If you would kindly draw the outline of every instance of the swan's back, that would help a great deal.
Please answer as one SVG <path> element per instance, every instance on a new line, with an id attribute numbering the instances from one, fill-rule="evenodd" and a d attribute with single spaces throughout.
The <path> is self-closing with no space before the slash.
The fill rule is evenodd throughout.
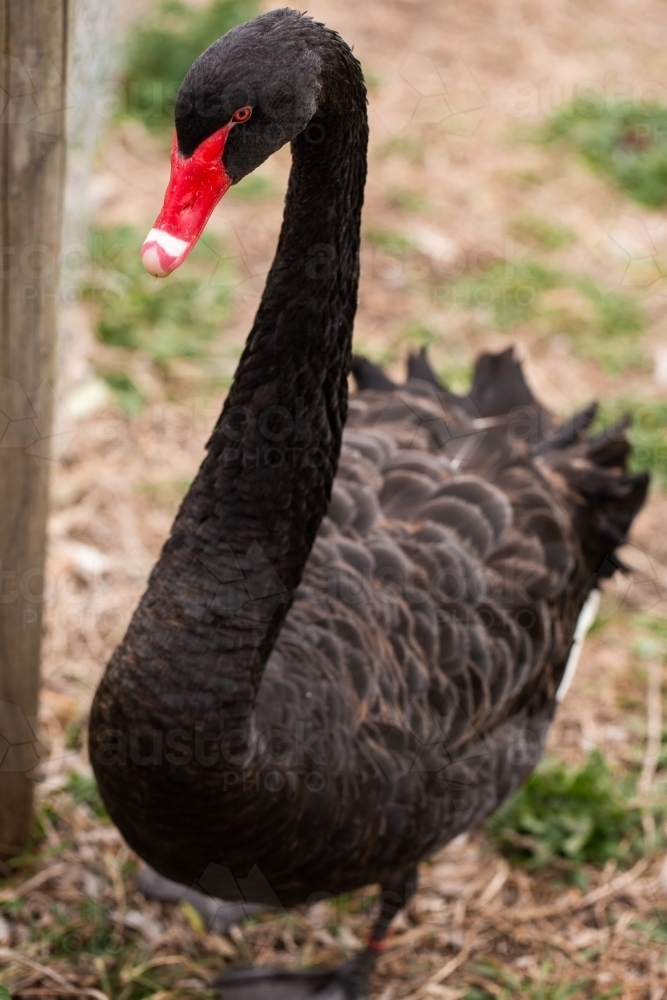
<path id="1" fill-rule="evenodd" d="M 581 608 L 593 585 L 616 567 L 611 557 L 644 499 L 647 477 L 626 475 L 627 443 L 621 429 L 586 441 L 583 433 L 595 414 L 592 408 L 559 429 L 530 394 L 511 352 L 480 358 L 471 395 L 460 400 L 435 385 L 427 369 L 399 390 L 368 366 L 360 378 L 371 385 L 351 400 L 342 453 L 329 509 L 262 682 L 257 709 L 258 728 L 266 733 L 263 780 L 273 781 L 294 804 L 271 828 L 264 865 L 272 869 L 272 885 L 280 884 L 280 844 L 285 843 L 284 871 L 294 883 L 293 837 L 301 839 L 300 879 L 331 891 L 374 880 L 413 861 L 484 818 L 525 778 L 540 756 Z M 291 898 L 290 886 L 283 882 L 281 897 Z"/>
<path id="2" fill-rule="evenodd" d="M 97 766 L 109 789 L 115 779 L 124 795 L 113 817 L 137 851 L 162 874 L 229 900 L 240 890 L 247 901 L 288 905 L 392 878 L 486 817 L 526 778 L 542 753 L 580 612 L 592 588 L 619 565 L 613 558 L 646 494 L 648 476 L 626 473 L 629 446 L 621 426 L 587 439 L 594 406 L 559 427 L 533 398 L 511 352 L 480 357 L 469 396 L 457 398 L 438 385 L 424 358 L 413 359 L 411 380 L 399 389 L 368 363 L 355 368 L 362 389 L 351 401 L 332 498 L 260 682 L 251 717 L 219 733 L 219 703 L 230 689 L 244 698 L 252 680 L 219 670 L 215 642 L 236 649 L 200 596 L 231 612 L 245 646 L 256 646 L 290 594 L 261 548 L 254 544 L 232 570 L 194 553 L 184 582 L 207 575 L 195 610 L 204 623 L 199 630 L 166 632 L 163 643 L 180 641 L 195 680 L 184 669 L 176 686 L 151 646 L 156 633 L 139 622 L 127 648 L 109 667 L 96 701 L 99 719 L 121 735 L 134 703 L 150 734 L 164 735 L 165 757 L 129 757 L 136 776 L 128 792 L 127 767 Z M 183 581 L 154 570 L 163 606 Z M 329 453 L 312 435 L 308 439 L 314 463 Z M 147 677 L 141 667 L 153 656 L 159 668 Z M 150 699 L 141 696 L 143 683 L 152 685 Z M 194 739 L 182 725 L 194 718 Z"/>

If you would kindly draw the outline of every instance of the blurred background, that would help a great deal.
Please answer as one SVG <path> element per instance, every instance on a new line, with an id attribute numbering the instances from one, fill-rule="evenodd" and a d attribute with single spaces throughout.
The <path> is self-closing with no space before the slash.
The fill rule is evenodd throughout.
<path id="1" fill-rule="evenodd" d="M 484 831 L 459 839 L 424 869 L 423 885 L 378 968 L 374 998 L 520 998 L 667 998 L 667 895 L 666 836 L 667 736 L 662 713 L 667 624 L 667 22 L 661 0 L 467 0 L 310 0 L 307 13 L 341 32 L 362 62 L 369 90 L 371 137 L 355 347 L 401 380 L 407 353 L 426 345 L 436 370 L 453 390 L 465 389 L 476 353 L 516 343 L 533 390 L 553 410 L 563 416 L 597 398 L 601 424 L 633 414 L 634 465 L 654 474 L 650 502 L 623 557 L 636 572 L 609 583 L 576 680 L 559 713 L 548 760 Z M 166 282 L 155 282 L 141 268 L 138 249 L 160 208 L 169 170 L 173 102 L 183 75 L 199 52 L 230 27 L 274 6 L 261 0 L 80 0 L 75 21 L 69 107 L 70 151 L 64 250 L 41 724 L 44 744 L 34 836 L 25 854 L 4 866 L 0 895 L 0 997 L 104 996 L 111 1000 L 211 997 L 210 980 L 224 963 L 308 964 L 340 960 L 361 943 L 374 897 L 371 890 L 299 911 L 253 919 L 226 936 L 211 933 L 191 906 L 146 903 L 133 887 L 138 863 L 111 826 L 96 791 L 84 749 L 87 710 L 102 669 L 123 632 L 191 478 L 232 379 L 275 248 L 290 160 L 285 148 L 225 196 L 188 263 Z"/>

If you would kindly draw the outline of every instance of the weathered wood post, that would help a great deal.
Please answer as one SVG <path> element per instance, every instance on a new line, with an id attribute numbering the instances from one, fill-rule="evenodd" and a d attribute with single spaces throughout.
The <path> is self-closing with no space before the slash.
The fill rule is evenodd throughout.
<path id="1" fill-rule="evenodd" d="M 58 279 L 58 264 L 65 167 L 65 94 L 69 0 L 1 0 L 0 11 L 0 561 L 0 856 L 10 856 L 22 850 L 30 830 L 33 786 L 31 771 L 36 762 L 35 718 L 37 707 L 42 616 L 45 585 L 44 564 Z"/>

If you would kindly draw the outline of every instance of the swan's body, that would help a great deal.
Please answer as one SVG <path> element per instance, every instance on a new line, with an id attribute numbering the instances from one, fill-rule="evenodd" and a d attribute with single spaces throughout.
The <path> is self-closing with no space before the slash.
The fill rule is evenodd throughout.
<path id="1" fill-rule="evenodd" d="M 294 13 L 279 10 L 227 35 L 196 63 L 183 86 L 225 90 L 227 75 L 243 72 L 245 54 L 256 51 L 285 107 L 292 72 L 314 100 L 293 98 L 283 136 L 258 85 L 240 87 L 217 118 L 199 121 L 184 97 L 176 112 L 181 164 L 229 119 L 237 105 L 248 104 L 278 144 L 292 138 L 294 162 L 278 251 L 252 332 L 203 464 L 185 500 L 135 616 L 100 685 L 91 714 L 91 756 L 104 801 L 131 846 L 164 876 L 224 897 L 287 906 L 373 882 L 404 881 L 420 859 L 487 816 L 524 779 L 541 754 L 581 609 L 643 500 L 647 478 L 625 475 L 626 443 L 621 433 L 586 443 L 581 433 L 593 415 L 559 430 L 532 397 L 510 353 L 481 359 L 470 396 L 460 400 L 438 387 L 423 360 L 414 361 L 415 378 L 398 390 L 372 368 L 359 365 L 360 394 L 347 407 L 347 378 L 358 273 L 359 222 L 365 173 L 366 130 L 365 99 L 359 66 L 338 36 Z M 222 163 L 234 180 L 260 162 L 257 135 L 245 123 L 224 136 Z M 167 273 L 169 266 L 152 243 L 146 259 Z"/>

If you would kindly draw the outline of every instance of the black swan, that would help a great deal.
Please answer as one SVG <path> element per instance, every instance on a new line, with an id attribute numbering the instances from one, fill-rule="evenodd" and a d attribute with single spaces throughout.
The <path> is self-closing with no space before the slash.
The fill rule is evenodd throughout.
<path id="1" fill-rule="evenodd" d="M 363 954 L 336 970 L 292 974 L 259 969 L 236 972 L 221 980 L 222 996 L 364 998 L 372 964 L 394 916 L 414 890 L 418 862 L 484 819 L 521 783 L 541 755 L 583 606 L 600 581 L 619 566 L 613 555 L 645 498 L 648 476 L 627 474 L 624 427 L 586 438 L 594 406 L 559 427 L 530 393 L 511 351 L 479 358 L 469 395 L 458 398 L 438 383 L 424 354 L 411 358 L 408 382 L 399 388 L 367 360 L 351 358 L 367 142 L 366 94 L 360 66 L 338 34 L 292 10 L 282 8 L 230 31 L 194 62 L 178 94 L 171 177 L 163 209 L 142 250 L 147 270 L 164 277 L 183 261 L 223 192 L 289 141 L 293 160 L 278 248 L 252 330 L 201 467 L 185 499 L 124 639 L 112 657 L 94 698 L 90 722 L 90 755 L 102 797 L 125 839 L 161 876 L 223 898 L 287 907 L 372 883 L 382 886 L 379 914 Z M 350 368 L 361 390 L 347 405 Z"/>

